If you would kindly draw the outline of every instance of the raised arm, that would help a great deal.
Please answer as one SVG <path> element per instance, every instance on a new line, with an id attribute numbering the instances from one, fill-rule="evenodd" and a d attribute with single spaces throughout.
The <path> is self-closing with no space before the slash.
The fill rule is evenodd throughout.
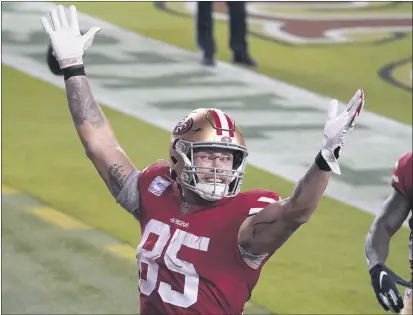
<path id="1" fill-rule="evenodd" d="M 132 163 L 118 143 L 109 122 L 96 101 L 93 96 L 88 79 L 85 75 L 80 75 L 76 76 L 72 76 L 65 81 L 66 90 L 69 109 L 71 113 L 73 121 L 80 139 L 85 149 L 86 154 L 91 161 L 111 192 L 116 197 L 119 193 L 128 175 L 132 173 L 135 169 Z M 64 69 L 64 74 L 68 71 Z"/>
<path id="2" fill-rule="evenodd" d="M 330 178 L 332 169 L 335 173 L 340 174 L 340 169 L 337 161 L 339 153 L 345 139 L 351 132 L 354 128 L 356 118 L 360 113 L 364 104 L 364 94 L 362 90 L 358 90 L 348 105 L 346 110 L 337 116 L 337 110 L 338 102 L 334 100 L 330 102 L 328 118 L 324 130 L 324 135 L 322 149 L 315 159 L 315 161 L 299 181 L 290 197 L 276 202 L 269 205 L 254 216 L 246 219 L 241 226 L 239 233 L 239 245 L 248 253 L 254 255 L 261 255 L 273 252 L 283 245 L 288 238 L 304 223 L 308 221 L 310 217 L 316 208 L 319 201 L 326 188 Z"/>
<path id="3" fill-rule="evenodd" d="M 86 154 L 91 161 L 113 195 L 122 206 L 132 213 L 137 210 L 139 199 L 137 181 L 138 173 L 130 160 L 121 148 L 108 121 L 92 94 L 89 80 L 86 76 L 83 61 L 83 56 L 86 49 L 90 47 L 96 34 L 102 29 L 95 26 L 82 36 L 79 29 L 76 6 L 69 6 L 70 18 L 68 22 L 63 6 L 59 5 L 50 12 L 53 28 L 45 17 L 41 18 L 42 25 L 50 38 L 54 54 L 64 75 L 68 106 L 79 137 L 85 149 Z"/>

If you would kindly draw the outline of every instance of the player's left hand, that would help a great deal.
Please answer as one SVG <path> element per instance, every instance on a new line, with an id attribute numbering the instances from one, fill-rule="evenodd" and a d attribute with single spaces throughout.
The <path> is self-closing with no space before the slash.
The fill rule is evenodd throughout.
<path id="1" fill-rule="evenodd" d="M 383 264 L 378 264 L 370 269 L 371 281 L 374 290 L 378 301 L 381 305 L 386 311 L 390 309 L 393 313 L 399 313 L 404 307 L 403 300 L 397 288 L 396 283 L 396 277 L 392 271 Z"/>
<path id="2" fill-rule="evenodd" d="M 326 162 L 334 173 L 341 174 L 341 170 L 337 161 L 340 151 L 344 144 L 345 140 L 353 130 L 355 126 L 356 119 L 360 114 L 364 105 L 364 93 L 362 89 L 359 89 L 348 104 L 346 109 L 339 114 L 337 114 L 338 108 L 338 101 L 334 99 L 329 103 L 328 116 L 324 129 L 324 137 L 323 137 L 321 153 Z"/>

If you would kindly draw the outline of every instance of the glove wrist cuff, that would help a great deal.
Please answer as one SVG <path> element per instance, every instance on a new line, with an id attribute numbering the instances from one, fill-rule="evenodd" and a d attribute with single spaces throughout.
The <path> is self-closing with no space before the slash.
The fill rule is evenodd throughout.
<path id="1" fill-rule="evenodd" d="M 320 153 L 323 159 L 328 165 L 330 169 L 330 170 L 339 175 L 341 174 L 340 166 L 339 165 L 337 161 L 337 160 L 339 148 L 338 146 L 334 151 L 332 151 L 329 149 L 323 147 Z"/>
<path id="2" fill-rule="evenodd" d="M 322 155 L 321 150 L 317 155 L 315 159 L 315 162 L 317 166 L 318 166 L 320 170 L 326 171 L 327 172 L 332 170 Z"/>
<path id="3" fill-rule="evenodd" d="M 61 59 L 58 60 L 60 67 L 62 70 L 69 67 L 76 66 L 83 66 L 83 60 L 82 56 L 77 56 L 79 57 L 73 57 L 69 58 Z"/>
<path id="4" fill-rule="evenodd" d="M 73 66 L 62 69 L 63 74 L 64 76 L 64 80 L 66 81 L 70 78 L 76 76 L 86 76 L 85 69 L 83 65 L 79 65 L 81 66 Z"/>
<path id="5" fill-rule="evenodd" d="M 384 265 L 383 263 L 377 263 L 372 267 L 371 267 L 369 271 L 370 275 L 374 275 L 372 274 L 376 272 L 376 270 L 381 269 L 383 269 Z"/>

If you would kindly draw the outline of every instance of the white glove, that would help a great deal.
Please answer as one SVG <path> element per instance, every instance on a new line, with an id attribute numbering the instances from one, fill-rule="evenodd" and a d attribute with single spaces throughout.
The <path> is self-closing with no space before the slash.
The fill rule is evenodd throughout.
<path id="1" fill-rule="evenodd" d="M 83 65 L 83 56 L 85 52 L 91 45 L 95 36 L 102 29 L 99 27 L 92 27 L 87 33 L 82 36 L 80 32 L 79 27 L 76 7 L 72 5 L 69 7 L 70 17 L 69 24 L 65 13 L 64 6 L 60 5 L 50 11 L 51 19 L 55 30 L 53 30 L 46 17 L 41 17 L 41 21 L 44 29 L 50 37 L 53 49 L 53 53 L 58 61 L 61 69 L 78 65 Z"/>
<path id="2" fill-rule="evenodd" d="M 340 168 L 334 153 L 335 151 L 338 157 L 338 153 L 343 146 L 345 140 L 353 130 L 355 125 L 356 119 L 360 114 L 364 105 L 364 94 L 363 90 L 359 89 L 348 104 L 346 109 L 341 114 L 337 115 L 338 105 L 338 101 L 334 99 L 329 103 L 328 116 L 324 129 L 324 134 L 321 151 L 323 157 L 333 172 L 337 174 L 341 174 Z"/>

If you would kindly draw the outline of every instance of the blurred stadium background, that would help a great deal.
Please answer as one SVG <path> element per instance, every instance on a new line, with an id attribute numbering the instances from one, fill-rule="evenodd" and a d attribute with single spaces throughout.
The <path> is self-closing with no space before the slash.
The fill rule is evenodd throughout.
<path id="1" fill-rule="evenodd" d="M 345 104 L 360 86 L 366 91 L 366 111 L 343 157 L 343 177 L 336 177 L 310 223 L 299 231 L 268 263 L 246 309 L 247 314 L 378 314 L 383 312 L 374 297 L 363 253 L 364 239 L 378 206 L 390 190 L 391 169 L 398 158 L 411 149 L 412 134 L 412 6 L 411 2 L 249 3 L 250 53 L 258 62 L 257 73 L 230 65 L 225 5 L 216 4 L 215 34 L 220 62 L 214 70 L 200 66 L 195 40 L 193 15 L 195 4 L 191 2 L 118 2 L 73 2 L 82 13 L 79 19 L 83 28 L 98 25 L 104 27 L 86 57 L 86 67 L 95 92 L 123 147 L 139 169 L 167 155 L 168 131 L 176 121 L 193 108 L 206 106 L 219 107 L 231 113 L 245 128 L 252 152 L 244 188 L 265 187 L 287 196 L 298 178 L 318 150 L 327 99 L 335 97 Z M 139 240 L 139 225 L 116 205 L 85 155 L 73 127 L 67 107 L 62 78 L 50 74 L 45 63 L 48 40 L 43 32 L 39 19 L 53 3 L 2 2 L 2 309 L 5 314 L 48 314 L 67 313 L 121 314 L 138 312 L 137 270 L 133 251 Z M 401 229 L 392 242 L 389 266 L 405 277 L 409 274 L 407 251 L 408 229 Z"/>

